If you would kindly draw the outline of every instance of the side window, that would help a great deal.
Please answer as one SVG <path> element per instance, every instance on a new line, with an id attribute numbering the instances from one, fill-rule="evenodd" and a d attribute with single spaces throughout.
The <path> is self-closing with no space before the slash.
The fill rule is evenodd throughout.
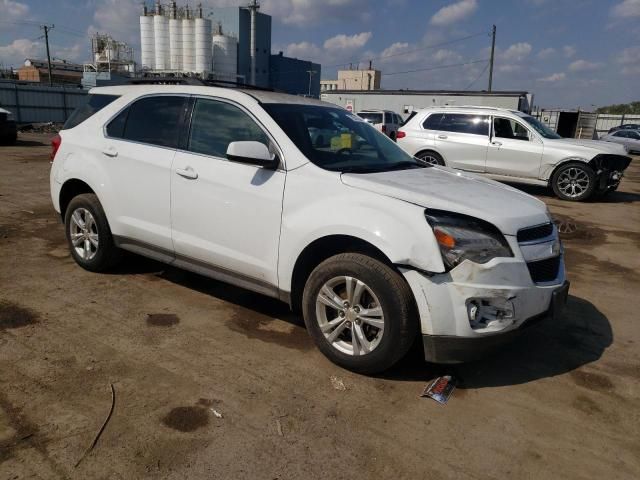
<path id="1" fill-rule="evenodd" d="M 625 138 L 628 138 L 629 136 L 628 132 L 624 131 L 619 131 L 615 133 L 614 136 Z"/>
<path id="2" fill-rule="evenodd" d="M 434 113 L 434 114 L 429 115 L 423 124 L 423 128 L 427 129 L 428 130 L 439 130 L 440 128 L 440 122 L 443 116 L 442 114 L 438 114 Z M 412 115 L 416 114 L 414 112 Z"/>
<path id="3" fill-rule="evenodd" d="M 498 117 L 494 117 L 494 136 L 498 138 L 502 138 L 529 141 L 530 139 L 529 131 L 520 123 L 512 119 Z"/>
<path id="4" fill-rule="evenodd" d="M 186 97 L 172 96 L 144 97 L 131 105 L 124 120 L 120 118 L 124 112 L 114 119 L 107 128 L 107 133 L 112 129 L 115 137 L 123 129 L 122 139 L 172 148 L 177 148 L 181 119 L 186 103 Z"/>
<path id="5" fill-rule="evenodd" d="M 630 132 L 629 137 L 630 138 L 637 140 L 640 140 L 640 133 L 636 132 Z"/>
<path id="6" fill-rule="evenodd" d="M 114 138 L 124 138 L 124 131 L 129 111 L 128 107 L 120 113 L 107 125 L 106 131 L 108 136 Z"/>
<path id="7" fill-rule="evenodd" d="M 190 151 L 222 158 L 226 158 L 226 153 L 229 143 L 237 141 L 256 141 L 269 146 L 270 142 L 267 136 L 259 126 L 244 112 L 236 106 L 215 100 L 203 99 L 198 99 L 195 105 L 192 118 L 188 147 Z"/>
<path id="8" fill-rule="evenodd" d="M 488 117 L 483 115 L 461 114 L 455 114 L 443 114 L 440 123 L 439 130 L 460 133 L 483 135 L 488 135 Z"/>
<path id="9" fill-rule="evenodd" d="M 118 95 L 90 94 L 87 97 L 85 104 L 77 108 L 66 121 L 62 129 L 71 129 L 83 122 L 108 105 L 118 98 Z"/>

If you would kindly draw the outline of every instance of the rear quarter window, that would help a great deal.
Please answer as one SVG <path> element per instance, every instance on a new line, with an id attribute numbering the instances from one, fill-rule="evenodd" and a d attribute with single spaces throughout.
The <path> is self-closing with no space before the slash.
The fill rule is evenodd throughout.
<path id="1" fill-rule="evenodd" d="M 379 124 L 383 123 L 383 114 L 381 113 L 372 113 L 360 112 L 362 113 L 358 113 L 358 116 L 362 118 L 366 121 L 373 124 Z"/>
<path id="2" fill-rule="evenodd" d="M 118 95 L 88 94 L 85 104 L 77 108 L 66 121 L 62 129 L 64 130 L 73 128 L 82 123 L 111 103 L 120 97 Z"/>

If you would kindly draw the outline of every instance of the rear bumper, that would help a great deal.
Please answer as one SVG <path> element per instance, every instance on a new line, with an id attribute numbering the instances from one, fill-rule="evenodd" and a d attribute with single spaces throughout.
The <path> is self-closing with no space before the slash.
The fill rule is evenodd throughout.
<path id="1" fill-rule="evenodd" d="M 530 327 L 547 318 L 557 319 L 566 303 L 569 289 L 569 282 L 565 281 L 562 285 L 553 291 L 551 302 L 547 311 L 529 318 L 521 323 L 518 328 L 503 332 L 481 335 L 483 336 L 466 337 L 446 335 L 423 335 L 423 343 L 426 361 L 437 363 L 461 363 L 476 360 L 491 354 L 512 341 Z"/>

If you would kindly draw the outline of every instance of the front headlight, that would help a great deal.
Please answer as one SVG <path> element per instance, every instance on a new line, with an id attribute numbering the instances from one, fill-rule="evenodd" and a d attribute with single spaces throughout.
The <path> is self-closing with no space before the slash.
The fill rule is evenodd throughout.
<path id="1" fill-rule="evenodd" d="M 473 217 L 444 211 L 432 210 L 426 210 L 425 215 L 428 222 L 432 228 L 440 249 L 445 266 L 450 270 L 466 259 L 481 264 L 486 263 L 496 257 L 513 257 L 513 254 L 502 233 L 494 226 L 487 222 Z"/>

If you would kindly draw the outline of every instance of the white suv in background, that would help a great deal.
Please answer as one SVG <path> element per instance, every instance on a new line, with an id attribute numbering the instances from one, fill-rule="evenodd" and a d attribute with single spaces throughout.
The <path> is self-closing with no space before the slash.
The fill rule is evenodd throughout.
<path id="1" fill-rule="evenodd" d="M 386 110 L 363 110 L 357 113 L 358 116 L 374 126 L 378 130 L 385 134 L 394 141 L 397 135 L 398 130 L 403 123 L 403 119 L 399 115 L 394 112 Z"/>
<path id="2" fill-rule="evenodd" d="M 486 107 L 434 107 L 414 112 L 397 135 L 398 144 L 408 153 L 427 162 L 485 175 L 499 181 L 531 184 L 551 187 L 558 197 L 565 200 L 580 201 L 595 195 L 602 195 L 617 189 L 624 172 L 631 160 L 624 147 L 605 142 L 562 138 L 535 118 L 520 111 Z"/>
<path id="3" fill-rule="evenodd" d="M 544 203 L 504 185 L 417 161 L 362 119 L 332 104 L 271 92 L 187 85 L 129 85 L 91 89 L 87 104 L 75 112 L 53 143 L 50 183 L 53 205 L 62 217 L 71 254 L 80 267 L 97 272 L 106 271 L 120 259 L 121 248 L 285 301 L 302 313 L 309 332 L 319 349 L 335 363 L 358 372 L 373 373 L 389 368 L 407 352 L 417 335 L 421 335 L 426 359 L 437 362 L 457 362 L 473 359 L 511 338 L 536 319 L 559 314 L 568 292 L 560 240 Z M 312 141 L 310 129 L 315 124 L 334 130 L 329 141 L 320 145 Z"/>

